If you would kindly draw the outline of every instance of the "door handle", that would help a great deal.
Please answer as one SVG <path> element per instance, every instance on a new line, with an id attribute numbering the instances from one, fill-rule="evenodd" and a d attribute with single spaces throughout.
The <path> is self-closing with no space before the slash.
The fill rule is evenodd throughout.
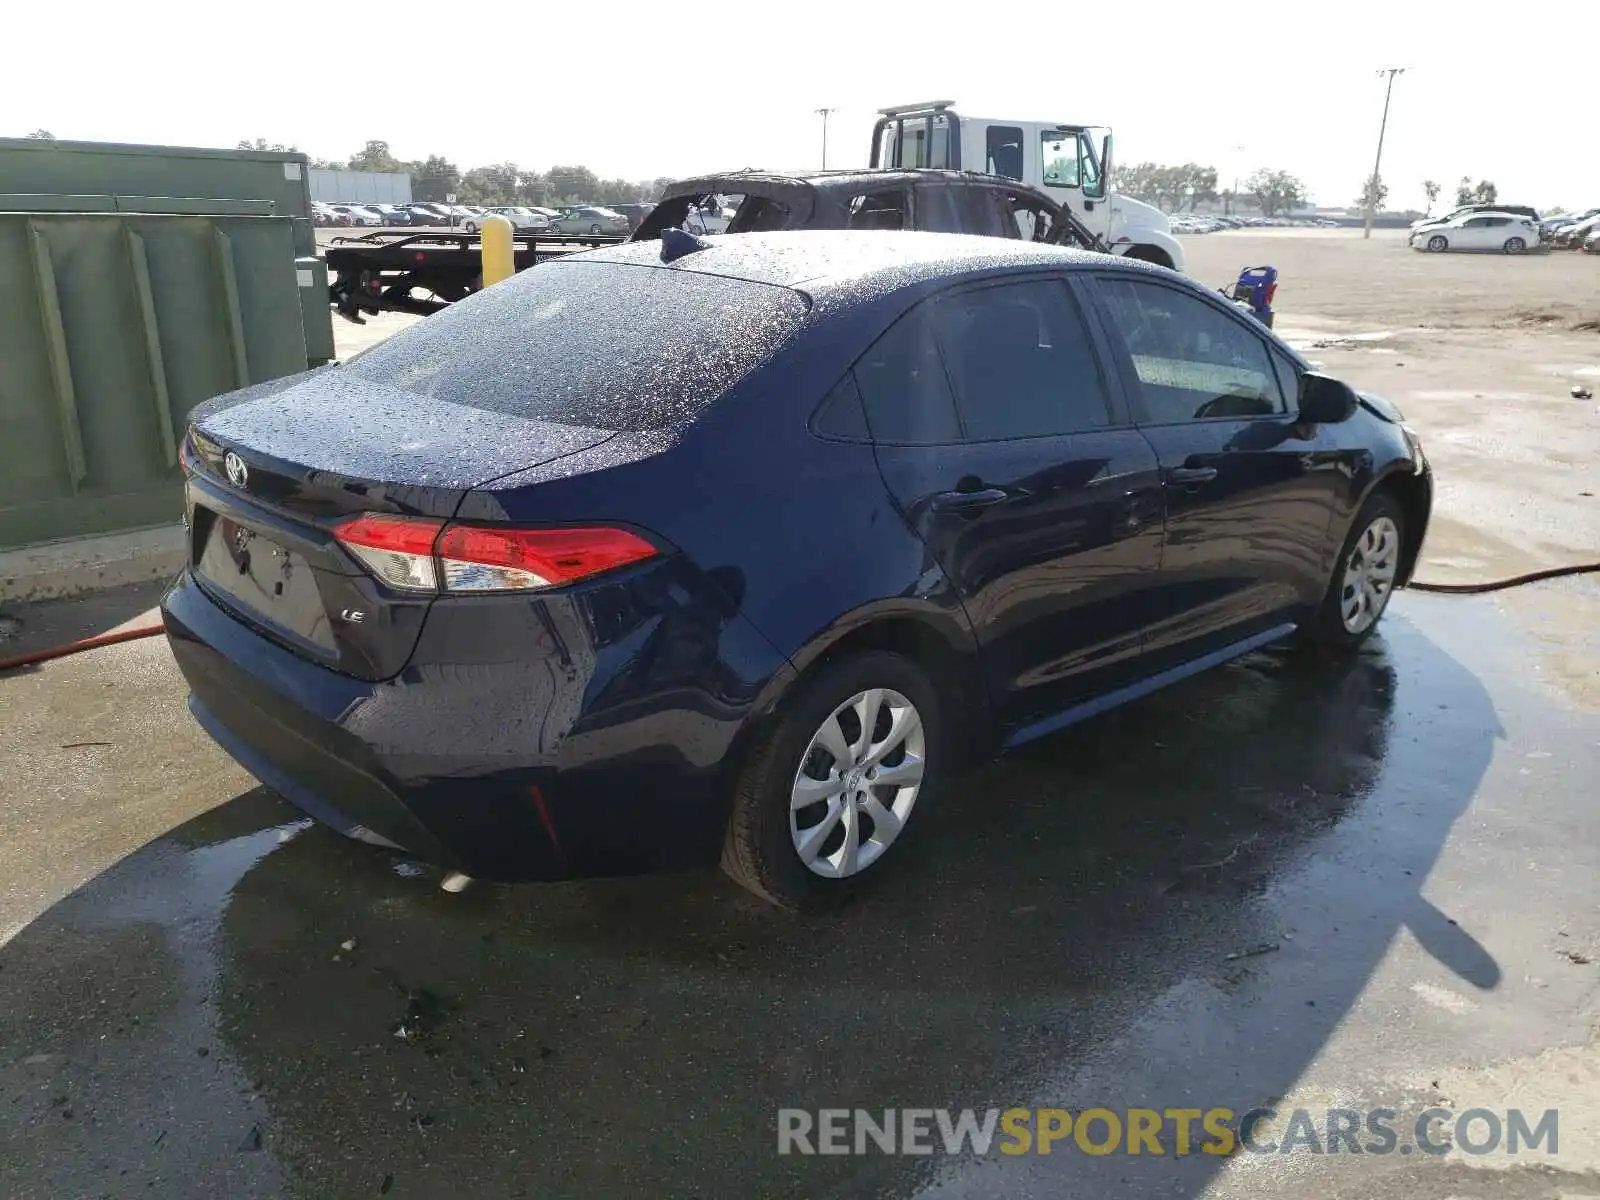
<path id="1" fill-rule="evenodd" d="M 1218 476 L 1218 470 L 1214 467 L 1183 467 L 1170 469 L 1167 473 L 1166 482 L 1171 485 L 1192 487 L 1199 484 L 1215 480 Z"/>
<path id="2" fill-rule="evenodd" d="M 936 511 L 960 514 L 975 513 L 983 509 L 1002 502 L 1008 498 L 1008 493 L 1000 488 L 982 488 L 974 490 L 957 490 L 938 493 L 933 497 L 933 507 Z"/>

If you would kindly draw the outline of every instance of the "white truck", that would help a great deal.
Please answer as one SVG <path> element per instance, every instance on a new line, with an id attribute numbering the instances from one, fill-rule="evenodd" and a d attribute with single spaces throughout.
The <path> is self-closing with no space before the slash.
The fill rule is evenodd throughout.
<path id="1" fill-rule="evenodd" d="M 870 165 L 875 168 L 939 167 L 998 175 L 1039 188 L 1070 210 L 1116 253 L 1183 271 L 1185 264 L 1182 246 L 1173 236 L 1168 218 L 1159 209 L 1111 191 L 1112 137 L 1110 129 L 1054 122 L 993 119 L 960 115 L 950 100 L 883 108 L 874 129 Z"/>

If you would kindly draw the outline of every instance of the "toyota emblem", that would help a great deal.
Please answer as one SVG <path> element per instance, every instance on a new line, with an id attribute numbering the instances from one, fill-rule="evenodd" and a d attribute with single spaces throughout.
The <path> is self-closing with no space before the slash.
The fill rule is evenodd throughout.
<path id="1" fill-rule="evenodd" d="M 247 466 L 237 454 L 230 450 L 225 453 L 223 460 L 224 470 L 229 481 L 235 486 L 241 489 L 247 487 L 249 475 Z"/>

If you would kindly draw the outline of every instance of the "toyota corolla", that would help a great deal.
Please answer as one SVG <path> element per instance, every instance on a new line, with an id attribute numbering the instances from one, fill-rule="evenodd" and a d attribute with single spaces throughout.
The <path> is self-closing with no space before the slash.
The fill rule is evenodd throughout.
<path id="1" fill-rule="evenodd" d="M 1050 247 L 937 234 L 799 232 L 623 245 L 540 265 L 452 307 L 346 363 L 224 396 L 196 411 L 184 442 L 190 563 L 163 603 L 167 630 L 200 724 L 259 779 L 337 830 L 479 877 L 537 880 L 715 863 L 773 902 L 803 909 L 839 900 L 882 874 L 970 746 L 1014 747 L 1235 656 L 1287 639 L 1323 655 L 1347 652 L 1366 638 L 1414 567 L 1431 508 L 1431 475 L 1419 444 L 1391 405 L 1317 373 L 1254 318 L 1174 273 L 1138 262 Z"/>

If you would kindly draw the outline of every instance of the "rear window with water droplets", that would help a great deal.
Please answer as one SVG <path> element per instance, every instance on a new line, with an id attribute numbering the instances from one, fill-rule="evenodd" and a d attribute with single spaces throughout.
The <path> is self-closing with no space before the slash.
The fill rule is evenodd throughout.
<path id="1" fill-rule="evenodd" d="M 777 349 L 805 319 L 808 301 L 792 289 L 676 269 L 574 261 L 538 265 L 424 320 L 349 361 L 344 370 L 371 381 L 456 403 L 529 418 L 602 429 L 636 432 L 674 428 L 689 422 Z"/>

